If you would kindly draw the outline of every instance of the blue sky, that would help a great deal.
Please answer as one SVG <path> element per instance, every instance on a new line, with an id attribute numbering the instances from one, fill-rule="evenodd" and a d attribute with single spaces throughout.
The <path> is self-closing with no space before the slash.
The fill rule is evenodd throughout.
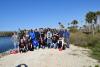
<path id="1" fill-rule="evenodd" d="M 68 24 L 69 23 L 74 19 L 78 20 L 80 22 L 79 24 L 80 26 L 84 24 L 85 23 L 84 19 L 85 21 L 85 14 L 90 11 L 96 11 L 100 10 L 100 0 L 0 0 L 0 31 L 9 31 L 18 30 L 18 28 L 22 28 L 20 29 L 26 28 L 28 29 L 33 28 L 48 27 L 54 28 L 58 27 L 58 22 L 62 22 L 67 28 Z"/>

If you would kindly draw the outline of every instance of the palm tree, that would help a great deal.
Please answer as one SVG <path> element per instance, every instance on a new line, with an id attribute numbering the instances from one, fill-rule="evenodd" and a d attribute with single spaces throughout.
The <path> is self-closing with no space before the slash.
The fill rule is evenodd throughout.
<path id="1" fill-rule="evenodd" d="M 63 24 L 60 22 L 58 23 L 61 28 L 65 28 Z"/>
<path id="2" fill-rule="evenodd" d="M 92 25 L 90 26 L 92 30 L 93 36 L 94 34 L 94 25 L 96 22 L 96 13 L 94 12 L 88 12 L 86 15 L 86 21 L 89 25 L 90 24 Z"/>
<path id="3" fill-rule="evenodd" d="M 71 23 L 75 29 L 77 27 L 78 21 L 77 20 L 73 20 Z"/>
<path id="4" fill-rule="evenodd" d="M 95 12 L 88 12 L 86 15 L 86 21 L 91 24 L 94 23 L 91 21 L 96 21 L 96 16 Z"/>

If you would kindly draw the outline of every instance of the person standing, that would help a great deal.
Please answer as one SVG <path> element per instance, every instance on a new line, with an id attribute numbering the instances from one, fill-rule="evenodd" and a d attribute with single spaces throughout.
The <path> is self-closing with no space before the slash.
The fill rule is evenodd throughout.
<path id="1" fill-rule="evenodd" d="M 40 36 L 39 43 L 39 47 L 43 48 L 44 49 L 46 44 L 45 43 L 45 34 L 43 30 L 43 28 L 40 32 Z"/>
<path id="2" fill-rule="evenodd" d="M 63 38 L 64 30 L 65 29 L 60 29 L 59 33 L 58 33 L 60 38 Z"/>
<path id="3" fill-rule="evenodd" d="M 34 40 L 36 39 L 34 31 L 31 29 L 31 31 L 29 33 L 29 37 L 30 37 L 33 49 L 34 51 Z"/>
<path id="4" fill-rule="evenodd" d="M 29 31 L 29 35 L 33 41 L 34 39 L 35 41 L 36 36 L 35 38 L 35 34 L 33 30 L 31 29 L 30 33 Z"/>
<path id="5" fill-rule="evenodd" d="M 50 30 L 51 29 L 48 29 L 47 34 L 47 42 L 48 48 L 52 48 L 53 47 L 52 42 L 52 34 Z"/>
<path id="6" fill-rule="evenodd" d="M 40 36 L 40 34 L 38 30 L 36 28 L 35 30 L 35 35 L 37 42 L 39 40 Z"/>
<path id="7" fill-rule="evenodd" d="M 64 35 L 64 41 L 65 41 L 67 45 L 66 46 L 68 49 L 70 46 L 69 47 L 70 43 L 70 32 L 66 29 L 65 28 Z"/>
<path id="8" fill-rule="evenodd" d="M 12 40 L 14 45 L 14 49 L 17 49 L 18 48 L 18 44 L 19 42 L 17 32 L 14 32 L 12 36 Z"/>

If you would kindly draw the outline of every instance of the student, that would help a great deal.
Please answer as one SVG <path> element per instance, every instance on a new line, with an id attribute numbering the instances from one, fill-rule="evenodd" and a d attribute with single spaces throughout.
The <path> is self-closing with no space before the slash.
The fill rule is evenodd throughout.
<path id="1" fill-rule="evenodd" d="M 25 43 L 23 39 L 23 38 L 20 39 L 19 48 L 19 52 L 21 53 L 26 52 L 25 49 Z"/>
<path id="2" fill-rule="evenodd" d="M 47 34 L 47 42 L 48 48 L 52 48 L 53 47 L 52 40 L 52 34 L 50 30 L 51 29 L 48 29 Z"/>
<path id="3" fill-rule="evenodd" d="M 39 42 L 39 46 L 44 49 L 45 47 L 45 35 L 43 31 L 41 32 L 40 33 L 40 37 Z"/>
<path id="4" fill-rule="evenodd" d="M 64 30 L 62 29 L 60 29 L 59 33 L 58 33 L 60 38 L 62 38 L 64 33 Z"/>
<path id="5" fill-rule="evenodd" d="M 25 34 L 26 42 L 26 48 L 28 52 L 28 48 L 29 40 L 29 35 L 27 30 Z"/>
<path id="6" fill-rule="evenodd" d="M 25 33 L 23 36 L 23 40 L 25 44 L 25 50 L 28 51 L 28 35 Z"/>
<path id="7" fill-rule="evenodd" d="M 29 36 L 28 41 L 28 51 L 33 51 L 34 49 L 33 45 L 32 44 L 31 38 Z"/>
<path id="8" fill-rule="evenodd" d="M 32 40 L 35 40 L 35 34 L 32 29 L 31 29 L 29 33 L 29 37 L 30 36 Z"/>
<path id="9" fill-rule="evenodd" d="M 35 35 L 37 42 L 39 40 L 40 36 L 40 34 L 36 28 L 35 31 Z"/>
<path id="10" fill-rule="evenodd" d="M 60 39 L 58 42 L 58 48 L 60 52 L 62 49 L 62 41 Z"/>
<path id="11" fill-rule="evenodd" d="M 31 40 L 32 46 L 33 48 L 34 46 L 34 40 L 36 39 L 34 31 L 31 29 L 30 33 L 29 31 L 29 36 Z M 34 51 L 34 48 L 33 49 Z"/>
<path id="12" fill-rule="evenodd" d="M 18 44 L 19 42 L 17 32 L 14 32 L 12 38 L 13 43 L 14 45 L 14 49 L 17 49 L 18 48 Z"/>
<path id="13" fill-rule="evenodd" d="M 35 49 L 39 49 L 39 42 L 36 40 L 33 41 L 34 47 Z"/>
<path id="14" fill-rule="evenodd" d="M 66 29 L 65 28 L 64 35 L 64 40 L 66 43 L 66 47 L 69 48 L 70 40 L 70 32 Z"/>
<path id="15" fill-rule="evenodd" d="M 52 42 L 55 49 L 57 48 L 58 40 L 59 38 L 57 34 L 54 34 L 52 38 Z"/>

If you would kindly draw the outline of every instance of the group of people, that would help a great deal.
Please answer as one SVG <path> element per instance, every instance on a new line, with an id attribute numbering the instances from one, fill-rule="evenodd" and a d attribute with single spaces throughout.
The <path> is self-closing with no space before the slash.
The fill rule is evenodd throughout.
<path id="1" fill-rule="evenodd" d="M 53 30 L 49 28 L 46 30 L 42 30 L 44 29 L 36 30 L 38 29 L 32 30 L 33 29 L 29 30 L 26 30 L 18 32 L 14 32 L 13 37 L 12 35 L 13 44 L 14 42 L 14 47 L 16 50 L 17 48 L 20 53 L 30 51 L 34 51 L 34 49 L 38 49 L 42 48 L 43 49 L 48 48 L 52 48 L 62 50 L 66 50 L 64 49 L 71 47 L 69 46 L 70 42 L 70 32 L 66 29 L 62 29 L 58 31 L 59 30 L 51 31 Z"/>

